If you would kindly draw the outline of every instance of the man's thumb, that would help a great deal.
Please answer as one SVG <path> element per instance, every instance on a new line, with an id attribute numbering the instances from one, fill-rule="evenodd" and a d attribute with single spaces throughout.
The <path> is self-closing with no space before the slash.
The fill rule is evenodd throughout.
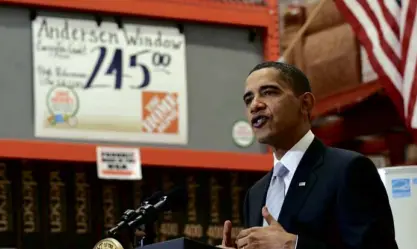
<path id="1" fill-rule="evenodd" d="M 225 247 L 232 247 L 233 243 L 232 242 L 231 235 L 232 229 L 232 225 L 231 221 L 227 220 L 224 224 L 223 233 L 222 246 Z"/>
<path id="2" fill-rule="evenodd" d="M 266 206 L 265 205 L 262 209 L 262 215 L 266 221 L 269 225 L 277 225 L 281 226 L 280 225 L 275 219 L 269 212 Z"/>

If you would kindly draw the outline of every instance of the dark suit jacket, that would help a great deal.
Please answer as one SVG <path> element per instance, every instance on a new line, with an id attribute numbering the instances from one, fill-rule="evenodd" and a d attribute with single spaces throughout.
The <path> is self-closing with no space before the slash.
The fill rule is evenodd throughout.
<path id="1" fill-rule="evenodd" d="M 376 168 L 371 160 L 355 152 L 328 147 L 315 138 L 307 150 L 295 172 L 283 204 L 278 221 L 287 232 L 298 235 L 298 242 L 297 249 L 397 249 L 394 230 L 393 218 L 387 194 Z M 272 173 L 271 171 L 251 187 L 246 194 L 244 209 L 245 227 L 262 226 L 263 219 L 261 215 L 261 209 L 265 203 L 266 195 Z M 306 182 L 305 186 L 299 186 L 299 182 Z"/>

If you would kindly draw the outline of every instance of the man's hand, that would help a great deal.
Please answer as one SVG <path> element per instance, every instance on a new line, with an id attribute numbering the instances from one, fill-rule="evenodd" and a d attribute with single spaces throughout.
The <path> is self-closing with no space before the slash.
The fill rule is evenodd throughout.
<path id="1" fill-rule="evenodd" d="M 285 230 L 272 216 L 269 212 L 265 206 L 262 210 L 262 215 L 265 219 L 269 225 L 265 227 L 254 227 L 247 229 L 241 231 L 237 237 L 236 242 L 238 249 L 295 249 L 296 235 L 288 233 Z"/>
<path id="2" fill-rule="evenodd" d="M 135 230 L 135 235 L 138 239 L 142 239 L 146 234 L 146 233 L 138 229 Z"/>
<path id="3" fill-rule="evenodd" d="M 134 245 L 132 243 L 132 231 L 128 230 L 130 231 L 124 231 L 120 233 L 117 234 L 115 238 L 116 239 L 122 244 L 123 248 L 129 249 L 133 249 L 134 247 Z M 135 238 L 140 240 L 141 239 L 145 236 L 146 236 L 145 232 L 142 231 L 138 229 L 136 229 L 134 233 Z"/>
<path id="4" fill-rule="evenodd" d="M 228 220 L 224 222 L 223 235 L 222 244 L 217 246 L 218 248 L 227 249 L 235 249 L 235 248 L 232 241 L 231 235 L 232 229 L 232 225 L 231 221 Z"/>

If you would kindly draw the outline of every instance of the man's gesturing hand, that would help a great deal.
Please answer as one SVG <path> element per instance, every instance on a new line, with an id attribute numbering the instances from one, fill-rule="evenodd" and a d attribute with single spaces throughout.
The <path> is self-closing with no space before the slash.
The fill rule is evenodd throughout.
<path id="1" fill-rule="evenodd" d="M 227 220 L 226 222 L 225 220 L 223 231 L 223 235 L 222 244 L 218 246 L 217 247 L 225 249 L 235 249 L 234 245 L 233 244 L 231 236 L 232 230 L 232 225 L 231 221 Z"/>
<path id="2" fill-rule="evenodd" d="M 262 215 L 269 225 L 265 227 L 254 227 L 247 229 L 241 231 L 237 237 L 236 242 L 238 249 L 295 249 L 296 235 L 291 234 L 286 232 L 284 228 L 277 222 L 269 212 L 265 206 L 262 210 Z"/>

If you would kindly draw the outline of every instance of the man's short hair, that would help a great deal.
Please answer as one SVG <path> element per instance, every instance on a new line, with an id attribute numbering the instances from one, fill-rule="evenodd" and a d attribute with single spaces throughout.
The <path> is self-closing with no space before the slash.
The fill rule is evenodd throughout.
<path id="1" fill-rule="evenodd" d="M 292 65 L 280 62 L 267 61 L 261 63 L 257 65 L 251 70 L 249 74 L 255 71 L 265 68 L 273 68 L 279 71 L 281 79 L 289 83 L 292 89 L 297 96 L 307 92 L 311 92 L 311 88 L 310 83 L 308 79 L 304 73 L 296 67 Z"/>

